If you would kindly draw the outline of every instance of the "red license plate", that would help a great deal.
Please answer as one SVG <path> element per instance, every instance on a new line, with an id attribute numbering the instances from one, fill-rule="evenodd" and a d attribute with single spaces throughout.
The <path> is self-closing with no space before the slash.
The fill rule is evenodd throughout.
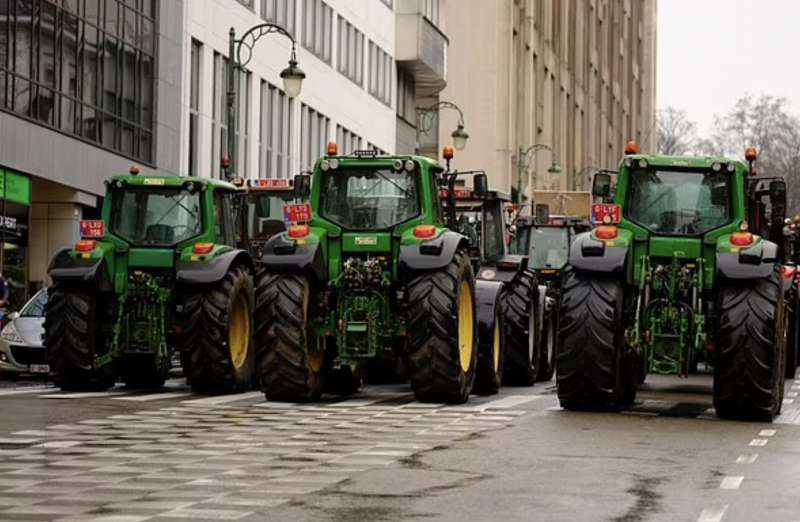
<path id="1" fill-rule="evenodd" d="M 311 221 L 312 213 L 311 205 L 308 203 L 302 203 L 300 204 L 288 204 L 283 206 L 284 220 L 290 223 L 307 223 Z"/>
<path id="2" fill-rule="evenodd" d="M 103 220 L 82 220 L 80 223 L 80 234 L 82 239 L 100 239 L 104 238 L 105 232 L 105 226 Z"/>
<path id="3" fill-rule="evenodd" d="M 618 224 L 621 220 L 621 207 L 616 204 L 593 204 L 591 209 L 592 213 L 592 222 L 595 224 Z"/>

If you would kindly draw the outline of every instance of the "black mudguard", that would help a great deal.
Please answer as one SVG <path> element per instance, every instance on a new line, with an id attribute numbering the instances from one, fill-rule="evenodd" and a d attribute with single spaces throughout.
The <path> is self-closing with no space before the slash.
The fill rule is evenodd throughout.
<path id="1" fill-rule="evenodd" d="M 48 268 L 48 274 L 55 283 L 93 283 L 99 291 L 111 291 L 113 288 L 110 273 L 105 259 L 86 259 L 70 256 L 71 249 L 65 248 L 58 252 L 52 259 Z"/>
<path id="2" fill-rule="evenodd" d="M 720 253 L 716 255 L 717 272 L 729 279 L 756 279 L 768 277 L 772 274 L 778 261 L 778 246 L 774 243 L 764 240 L 749 248 L 743 249 L 738 253 Z"/>
<path id="3" fill-rule="evenodd" d="M 475 280 L 475 292 L 477 328 L 478 334 L 478 358 L 493 357 L 493 338 L 495 322 L 497 318 L 496 312 L 500 304 L 500 297 L 504 286 L 503 282 L 480 280 Z"/>
<path id="4" fill-rule="evenodd" d="M 184 262 L 178 261 L 176 269 L 176 282 L 180 284 L 204 284 L 215 283 L 223 279 L 228 272 L 231 266 L 235 264 L 244 264 L 253 274 L 254 270 L 253 263 L 249 253 L 243 250 L 236 249 L 225 253 L 207 262 L 200 261 L 194 262 Z"/>
<path id="5" fill-rule="evenodd" d="M 450 263 L 457 249 L 468 245 L 468 239 L 464 236 L 452 231 L 446 231 L 437 238 L 415 245 L 400 246 L 399 267 L 401 273 L 406 273 L 414 271 L 442 269 Z"/>
<path id="6" fill-rule="evenodd" d="M 265 244 L 261 261 L 264 268 L 272 272 L 290 272 L 295 273 L 300 272 L 312 275 L 319 281 L 327 279 L 328 272 L 324 261 L 320 244 L 314 243 L 299 245 L 292 241 L 286 239 L 281 235 L 275 235 Z"/>
<path id="7" fill-rule="evenodd" d="M 491 264 L 481 266 L 475 275 L 477 279 L 507 283 L 511 282 L 519 273 L 527 268 L 528 257 L 520 255 L 504 255 Z"/>
<path id="8" fill-rule="evenodd" d="M 569 264 L 575 269 L 583 271 L 619 274 L 625 274 L 627 259 L 629 251 L 628 247 L 608 247 L 604 242 L 592 238 L 589 231 L 576 236 L 570 247 L 569 258 Z"/>

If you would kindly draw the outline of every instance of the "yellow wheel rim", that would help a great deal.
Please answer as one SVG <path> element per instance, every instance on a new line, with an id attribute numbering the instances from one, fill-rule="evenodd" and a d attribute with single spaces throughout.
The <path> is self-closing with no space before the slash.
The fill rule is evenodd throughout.
<path id="1" fill-rule="evenodd" d="M 496 372 L 499 368 L 501 347 L 501 343 L 500 328 L 499 321 L 495 321 L 493 340 L 493 361 L 494 365 L 493 368 Z"/>
<path id="2" fill-rule="evenodd" d="M 230 316 L 229 329 L 229 340 L 228 344 L 232 363 L 235 369 L 241 369 L 246 363 L 249 349 L 251 333 L 251 326 L 250 307 L 243 292 L 239 292 L 234 301 Z"/>
<path id="3" fill-rule="evenodd" d="M 470 369 L 473 355 L 474 332 L 473 313 L 473 305 L 471 287 L 467 281 L 463 281 L 460 285 L 458 309 L 459 347 L 460 364 L 463 371 L 467 373 Z"/>

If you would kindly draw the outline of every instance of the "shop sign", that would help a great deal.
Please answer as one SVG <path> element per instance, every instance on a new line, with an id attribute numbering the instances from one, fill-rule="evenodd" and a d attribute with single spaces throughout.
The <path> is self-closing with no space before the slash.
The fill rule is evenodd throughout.
<path id="1" fill-rule="evenodd" d="M 31 199 L 31 182 L 29 177 L 15 172 L 8 169 L 4 169 L 0 168 L 0 197 L 4 197 L 8 201 L 19 203 L 25 205 L 30 205 Z"/>

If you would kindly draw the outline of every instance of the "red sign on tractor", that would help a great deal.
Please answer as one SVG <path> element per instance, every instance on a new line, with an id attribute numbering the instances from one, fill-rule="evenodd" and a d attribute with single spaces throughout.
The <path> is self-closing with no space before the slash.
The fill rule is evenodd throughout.
<path id="1" fill-rule="evenodd" d="M 591 219 L 594 224 L 616 224 L 620 223 L 622 215 L 621 208 L 618 204 L 604 204 L 592 204 L 591 213 Z"/>
<path id="2" fill-rule="evenodd" d="M 298 204 L 287 204 L 283 206 L 284 221 L 288 223 L 307 223 L 311 221 L 312 215 L 312 211 L 310 203 L 302 203 Z"/>
<path id="3" fill-rule="evenodd" d="M 105 235 L 105 226 L 103 220 L 82 220 L 80 223 L 80 235 L 82 239 L 102 239 Z"/>

